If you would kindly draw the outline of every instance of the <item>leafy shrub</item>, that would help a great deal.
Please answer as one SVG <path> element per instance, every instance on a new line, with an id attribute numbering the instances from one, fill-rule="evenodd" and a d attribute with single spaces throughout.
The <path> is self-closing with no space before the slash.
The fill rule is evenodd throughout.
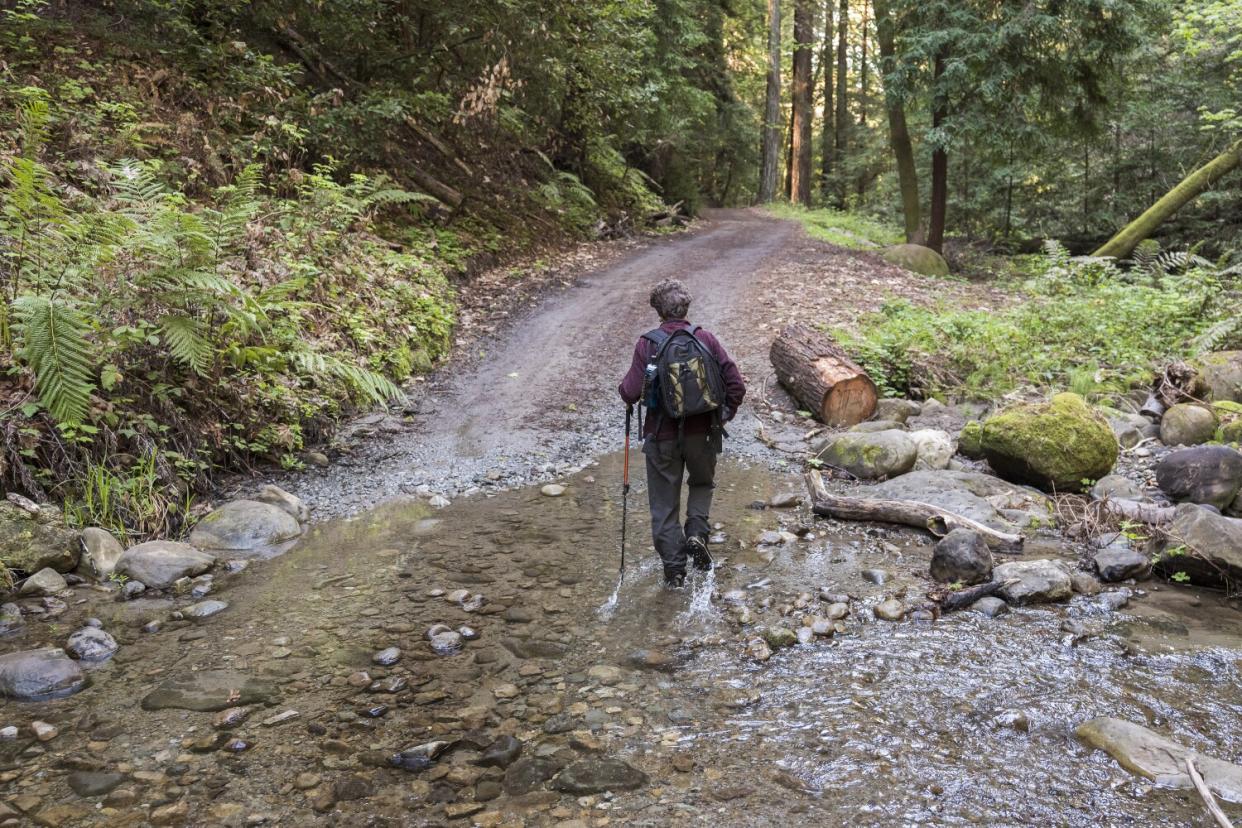
<path id="1" fill-rule="evenodd" d="M 838 332 L 887 394 L 929 395 L 950 390 L 995 397 L 1023 386 L 1073 386 L 1091 391 L 1119 390 L 1149 378 L 1152 369 L 1171 358 L 1189 356 L 1195 351 L 1195 338 L 1238 312 L 1228 302 L 1228 287 L 1215 267 L 1201 260 L 1187 262 L 1173 273 L 1162 271 L 1158 277 L 1121 270 L 1112 260 L 1070 257 L 1060 246 L 1052 246 L 1036 276 L 1023 284 L 1018 302 L 995 311 L 959 310 L 945 306 L 921 307 L 904 300 L 887 301 L 878 313 L 861 320 L 858 329 Z"/>

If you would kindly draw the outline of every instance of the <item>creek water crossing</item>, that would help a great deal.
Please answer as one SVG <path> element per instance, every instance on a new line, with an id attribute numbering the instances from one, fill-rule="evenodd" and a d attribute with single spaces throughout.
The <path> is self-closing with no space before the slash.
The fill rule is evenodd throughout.
<path id="1" fill-rule="evenodd" d="M 0 642 L 4 652 L 62 641 L 88 614 L 98 617 L 122 646 L 77 696 L 42 703 L 4 703 L 0 718 L 23 725 L 20 739 L 0 744 L 7 799 L 38 824 L 345 825 L 791 825 L 1208 825 L 1194 792 L 1161 789 L 1075 741 L 1073 726 L 1100 714 L 1130 719 L 1226 760 L 1242 757 L 1242 613 L 1218 596 L 1151 583 L 1117 610 L 1097 596 L 1077 596 L 1068 605 L 1015 610 L 996 619 L 965 611 L 922 622 L 878 622 L 870 608 L 886 597 L 920 600 L 932 541 L 914 530 L 822 521 L 802 509 L 754 509 L 776 494 L 800 490 L 800 478 L 724 460 L 715 508 L 718 572 L 694 577 L 686 591 L 664 591 L 649 540 L 642 484 L 631 494 L 629 568 L 614 607 L 602 612 L 617 583 L 620 457 L 609 456 L 563 482 L 564 496 L 546 497 L 534 486 L 460 499 L 439 512 L 413 500 L 314 525 L 289 553 L 218 578 L 215 592 L 230 608 L 201 621 L 171 620 L 154 633 L 141 627 L 172 609 L 166 602 L 82 597 L 61 616 Z M 757 629 L 779 625 L 796 629 L 825 606 L 821 593 L 851 596 L 838 630 L 755 661 L 746 650 Z M 437 654 L 426 636 L 432 625 L 469 629 L 457 652 Z M 84 797 L 68 785 L 73 774 L 110 777 L 109 793 Z M 43 744 L 26 735 L 32 718 L 54 724 L 60 736 Z M 487 756 L 502 735 L 521 741 L 519 758 Z M 414 765 L 394 767 L 391 756 L 435 742 Z M 220 707 L 246 708 L 232 728 L 216 729 Z M 628 790 L 581 794 L 610 780 Z M 159 687 L 180 706 L 150 703 Z M 776 544 L 756 544 L 764 532 L 784 532 Z"/>

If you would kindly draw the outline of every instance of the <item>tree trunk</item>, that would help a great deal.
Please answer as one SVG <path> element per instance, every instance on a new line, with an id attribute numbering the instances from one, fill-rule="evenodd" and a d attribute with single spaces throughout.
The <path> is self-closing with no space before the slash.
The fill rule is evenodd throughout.
<path id="1" fill-rule="evenodd" d="M 917 170 L 901 94 L 886 80 L 884 86 L 885 102 L 889 126 L 890 145 L 896 163 L 905 227 L 905 238 L 908 243 L 921 243 L 923 239 Z M 885 76 L 892 71 L 895 54 L 895 26 L 888 0 L 874 0 L 874 12 L 882 72 Z"/>
<path id="2" fill-rule="evenodd" d="M 814 0 L 797 0 L 794 15 L 794 35 L 795 47 L 792 64 L 792 157 L 791 200 L 796 203 L 811 207 L 812 157 L 812 50 L 815 34 Z"/>
<path id="3" fill-rule="evenodd" d="M 930 219 L 927 242 L 927 246 L 938 253 L 942 253 L 947 211 L 947 151 L 942 142 L 935 147 L 932 156 Z M 941 126 L 947 110 L 947 98 L 942 92 L 936 91 L 933 103 L 932 124 L 934 129 Z M 937 82 L 943 74 L 947 49 L 943 48 L 936 55 L 934 63 L 934 77 Z"/>
<path id="4" fill-rule="evenodd" d="M 863 14 L 860 27 L 860 60 L 859 69 L 860 75 L 859 104 L 859 112 L 858 125 L 865 128 L 867 115 L 868 71 L 867 53 L 868 49 L 868 17 L 869 5 L 863 2 Z"/>
<path id="5" fill-rule="evenodd" d="M 877 398 L 876 387 L 866 373 L 830 338 L 804 325 L 794 324 L 782 331 L 771 346 L 770 358 L 778 379 L 796 399 L 824 423 L 833 426 L 848 426 L 861 422 L 874 414 Z"/>
<path id="6" fill-rule="evenodd" d="M 1123 228 L 1092 255 L 1124 258 L 1130 255 L 1138 244 L 1152 234 L 1159 225 L 1206 190 L 1221 177 L 1242 165 L 1242 138 L 1216 157 L 1189 175 L 1142 214 Z"/>
<path id="7" fill-rule="evenodd" d="M 791 109 L 791 116 L 788 123 L 788 129 L 786 133 L 785 152 L 785 164 L 783 184 L 783 191 L 786 201 L 792 201 L 792 193 L 791 189 L 793 174 L 794 125 L 792 115 L 792 106 Z"/>
<path id="8" fill-rule="evenodd" d="M 768 39 L 769 57 L 765 103 L 765 115 L 762 142 L 762 153 L 761 176 L 757 200 L 761 203 L 771 202 L 777 191 L 781 135 L 781 78 L 780 74 L 781 52 L 780 0 L 768 0 L 769 20 L 769 35 Z"/>
<path id="9" fill-rule="evenodd" d="M 824 6 L 825 16 L 824 37 L 821 58 L 823 73 L 823 91 L 824 97 L 822 131 L 822 147 L 820 185 L 820 195 L 823 200 L 827 200 L 832 170 L 833 153 L 832 145 L 834 101 L 833 48 L 833 4 L 830 0 Z"/>
<path id="10" fill-rule="evenodd" d="M 837 27 L 837 85 L 834 142 L 834 164 L 840 185 L 837 189 L 837 208 L 845 209 L 845 196 L 843 172 L 842 167 L 847 150 L 849 125 L 848 118 L 847 89 L 847 58 L 849 19 L 849 0 L 840 0 Z"/>

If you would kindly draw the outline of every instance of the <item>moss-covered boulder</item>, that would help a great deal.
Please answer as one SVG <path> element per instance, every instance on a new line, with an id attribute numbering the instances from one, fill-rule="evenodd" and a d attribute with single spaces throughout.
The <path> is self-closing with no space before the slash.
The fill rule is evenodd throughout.
<path id="1" fill-rule="evenodd" d="M 1242 351 L 1224 351 L 1206 354 L 1196 359 L 1192 365 L 1198 372 L 1197 387 L 1193 389 L 1197 396 L 1218 402 L 1227 401 L 1242 403 Z"/>
<path id="2" fill-rule="evenodd" d="M 49 567 L 59 572 L 71 572 L 77 564 L 80 551 L 79 533 L 65 526 L 62 516 L 55 508 L 41 505 L 35 513 L 8 501 L 0 501 L 0 560 L 7 568 L 30 574 Z"/>
<path id="3" fill-rule="evenodd" d="M 935 251 L 925 246 L 914 244 L 900 244 L 885 248 L 880 255 L 887 261 L 910 271 L 928 276 L 948 276 L 950 272 L 949 266 L 943 257 Z"/>
<path id="4" fill-rule="evenodd" d="M 876 432 L 847 432 L 826 440 L 818 447 L 817 457 L 827 465 L 844 470 L 858 479 L 875 480 L 893 477 L 904 474 L 912 469 L 917 459 L 918 445 L 906 432 L 898 430 L 887 430 Z"/>
<path id="5" fill-rule="evenodd" d="M 1210 407 L 1188 403 L 1181 403 L 1172 406 L 1166 411 L 1161 421 L 1160 430 L 1160 438 L 1167 446 L 1193 446 L 1207 442 L 1213 438 L 1217 427 L 1217 419 Z"/>
<path id="6" fill-rule="evenodd" d="M 1242 418 L 1224 424 L 1218 430 L 1217 441 L 1228 444 L 1242 444 Z"/>
<path id="7" fill-rule="evenodd" d="M 1110 473 L 1118 457 L 1118 446 L 1109 423 L 1077 394 L 1061 393 L 1044 403 L 1016 405 L 987 420 L 982 427 L 981 448 L 990 465 L 1002 477 L 1013 482 L 1032 485 L 1048 491 L 1081 491 L 1093 481 Z"/>
<path id="8" fill-rule="evenodd" d="M 982 445 L 983 424 L 975 419 L 967 422 L 960 432 L 958 438 L 958 452 L 967 458 L 978 460 L 984 457 Z"/>

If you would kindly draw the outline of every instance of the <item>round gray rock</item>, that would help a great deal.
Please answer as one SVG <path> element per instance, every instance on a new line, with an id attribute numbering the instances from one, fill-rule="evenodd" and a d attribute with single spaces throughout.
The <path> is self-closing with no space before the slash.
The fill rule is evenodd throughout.
<path id="1" fill-rule="evenodd" d="M 60 648 L 45 648 L 6 654 L 0 657 L 0 695 L 17 700 L 32 701 L 66 696 L 78 692 L 86 685 L 86 677 L 79 665 Z"/>
<path id="2" fill-rule="evenodd" d="M 999 592 L 1000 597 L 1012 604 L 1028 604 L 1064 601 L 1072 597 L 1072 583 L 1069 574 L 1051 559 L 1009 562 L 995 567 L 992 579 L 1000 581 L 1018 580 L 1016 584 L 1002 588 Z"/>
<path id="3" fill-rule="evenodd" d="M 202 549 L 215 550 L 244 551 L 264 550 L 295 538 L 301 533 L 301 527 L 297 519 L 280 507 L 272 504 L 251 500 L 238 500 L 227 503 L 205 516 L 196 526 L 189 538 L 191 544 Z"/>
<path id="4" fill-rule="evenodd" d="M 105 580 L 114 572 L 116 565 L 124 552 L 124 548 L 111 533 L 104 529 L 96 527 L 90 527 L 83 530 L 81 539 L 82 551 L 76 571 L 82 576 L 99 580 Z"/>
<path id="5" fill-rule="evenodd" d="M 117 563 L 115 571 L 150 588 L 165 589 L 182 577 L 193 577 L 206 571 L 215 563 L 215 557 L 203 552 L 191 545 L 174 541 L 154 540 L 132 547 L 125 552 Z"/>
<path id="6" fill-rule="evenodd" d="M 109 658 L 118 650 L 118 645 L 115 639 L 102 629 L 88 626 L 75 632 L 69 636 L 66 646 L 68 653 L 78 660 L 97 661 Z"/>
<path id="7" fill-rule="evenodd" d="M 991 577 L 993 566 L 992 555 L 983 537 L 970 529 L 958 528 L 951 531 L 935 544 L 930 565 L 931 578 L 944 583 L 960 582 L 967 585 L 983 583 Z"/>
<path id="8" fill-rule="evenodd" d="M 1160 426 L 1160 438 L 1166 445 L 1173 446 L 1185 445 L 1190 446 L 1202 444 L 1213 438 L 1217 425 L 1216 417 L 1209 408 L 1195 404 L 1182 403 L 1171 406 L 1164 414 Z"/>
<path id="9" fill-rule="evenodd" d="M 221 600 L 212 599 L 203 601 L 187 606 L 181 610 L 183 616 L 187 618 L 198 619 L 204 619 L 219 613 L 228 608 L 229 604 Z"/>
<path id="10" fill-rule="evenodd" d="M 1119 538 L 1093 555 L 1093 562 L 1102 582 L 1117 582 L 1132 578 L 1144 578 L 1151 570 L 1151 560 L 1149 556 L 1133 549 L 1125 538 Z"/>
<path id="11" fill-rule="evenodd" d="M 19 590 L 19 594 L 25 596 L 46 596 L 55 595 L 68 590 L 68 585 L 63 576 L 54 569 L 48 567 L 38 571 L 25 580 Z"/>

